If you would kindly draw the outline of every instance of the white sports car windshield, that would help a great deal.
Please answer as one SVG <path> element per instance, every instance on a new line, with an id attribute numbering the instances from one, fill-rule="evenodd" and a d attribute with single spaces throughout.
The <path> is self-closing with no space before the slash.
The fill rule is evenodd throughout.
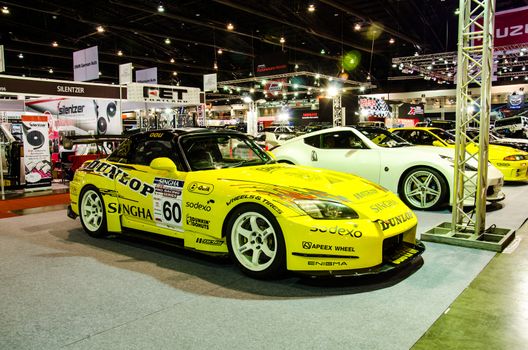
<path id="1" fill-rule="evenodd" d="M 369 128 L 364 129 L 359 129 L 359 131 L 377 145 L 381 147 L 391 148 L 396 147 L 404 147 L 411 146 L 413 145 L 402 138 L 386 130 L 381 129 Z"/>
<path id="2" fill-rule="evenodd" d="M 269 163 L 273 161 L 271 157 L 251 140 L 243 135 L 231 135 L 213 134 L 211 135 L 190 136 L 182 139 L 181 143 L 183 151 L 189 165 L 193 171 L 217 169 L 259 165 Z"/>

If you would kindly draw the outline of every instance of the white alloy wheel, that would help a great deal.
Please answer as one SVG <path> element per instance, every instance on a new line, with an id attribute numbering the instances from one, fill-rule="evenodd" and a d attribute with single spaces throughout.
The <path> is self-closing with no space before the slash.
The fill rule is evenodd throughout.
<path id="1" fill-rule="evenodd" d="M 102 231 L 104 231 L 105 218 L 104 207 L 103 201 L 100 194 L 94 189 L 91 188 L 84 191 L 82 195 L 80 206 L 80 214 L 81 222 L 86 231 L 91 235 L 97 236 L 101 236 Z"/>
<path id="2" fill-rule="evenodd" d="M 420 168 L 407 174 L 403 183 L 403 193 L 400 193 L 406 203 L 415 209 L 430 209 L 435 208 L 441 205 L 447 189 L 446 188 L 445 182 L 437 172 L 431 169 Z"/>
<path id="3" fill-rule="evenodd" d="M 255 272 L 263 271 L 269 268 L 273 263 L 277 257 L 278 247 L 277 241 L 278 237 L 273 225 L 265 216 L 257 212 L 249 211 L 241 214 L 234 222 L 229 233 L 233 253 L 237 260 L 242 266 L 250 271 Z"/>

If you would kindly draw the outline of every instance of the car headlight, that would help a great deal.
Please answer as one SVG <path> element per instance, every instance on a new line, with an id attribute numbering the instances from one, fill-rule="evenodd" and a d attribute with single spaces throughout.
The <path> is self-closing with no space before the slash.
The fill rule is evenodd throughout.
<path id="1" fill-rule="evenodd" d="M 478 170 L 477 167 L 471 165 L 467 163 L 466 162 L 464 171 L 476 171 Z M 455 161 L 453 157 L 446 156 L 444 155 L 440 155 L 441 158 L 446 160 L 451 163 L 452 166 L 454 166 Z"/>
<path id="2" fill-rule="evenodd" d="M 517 161 L 524 160 L 527 158 L 523 155 L 511 155 L 503 158 L 503 160 L 508 161 Z"/>
<path id="3" fill-rule="evenodd" d="M 295 200 L 295 202 L 304 212 L 310 216 L 315 219 L 354 219 L 359 218 L 359 215 L 353 210 L 347 206 L 337 202 L 320 200 Z"/>

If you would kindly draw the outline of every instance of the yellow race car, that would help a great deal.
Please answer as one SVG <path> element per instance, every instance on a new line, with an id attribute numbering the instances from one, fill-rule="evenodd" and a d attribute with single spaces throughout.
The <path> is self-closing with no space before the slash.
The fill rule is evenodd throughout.
<path id="1" fill-rule="evenodd" d="M 520 150 L 505 146 L 489 144 L 489 160 L 496 168 L 502 172 L 505 181 L 528 181 L 528 153 Z M 390 129 L 391 132 L 413 144 L 420 145 L 429 145 L 443 147 L 455 148 L 455 136 L 439 128 L 423 127 L 406 127 Z M 478 152 L 478 145 L 470 142 L 467 145 L 467 151 L 473 155 Z"/>
<path id="2" fill-rule="evenodd" d="M 70 185 L 71 204 L 67 215 L 73 218 L 78 216 L 85 231 L 91 236 L 102 237 L 111 234 L 134 234 L 179 244 L 184 247 L 211 254 L 230 255 L 243 272 L 257 278 L 270 278 L 288 270 L 309 274 L 352 275 L 378 273 L 409 264 L 418 259 L 425 247 L 416 238 L 417 217 L 397 196 L 381 187 L 357 176 L 319 169 L 275 163 L 272 157 L 247 136 L 235 131 L 194 128 L 152 131 L 137 134 L 124 141 L 107 159 L 87 162 L 77 171 Z"/>

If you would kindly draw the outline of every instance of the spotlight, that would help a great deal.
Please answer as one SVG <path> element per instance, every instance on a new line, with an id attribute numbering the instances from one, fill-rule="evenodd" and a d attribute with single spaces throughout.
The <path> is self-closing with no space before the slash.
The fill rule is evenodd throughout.
<path id="1" fill-rule="evenodd" d="M 19 59 L 23 59 L 24 57 L 24 56 L 21 52 L 18 56 Z"/>
<path id="2" fill-rule="evenodd" d="M 98 26 L 96 29 L 98 33 L 102 33 L 106 31 L 105 30 L 103 26 Z"/>
<path id="3" fill-rule="evenodd" d="M 117 53 L 118 56 L 123 56 L 123 53 L 120 49 Z"/>
<path id="4" fill-rule="evenodd" d="M 394 44 L 395 43 L 395 39 L 394 38 L 390 38 L 389 40 L 389 44 Z"/>
<path id="5" fill-rule="evenodd" d="M 48 72 L 51 74 L 53 74 L 53 72 L 54 72 L 52 68 L 50 68 Z"/>
<path id="6" fill-rule="evenodd" d="M 165 12 L 165 9 L 163 5 L 161 4 L 157 7 L 157 11 L 161 13 Z"/>
<path id="7" fill-rule="evenodd" d="M 280 43 L 283 44 L 285 43 L 285 38 L 283 37 L 280 38 Z"/>
<path id="8" fill-rule="evenodd" d="M 308 9 L 309 12 L 314 12 L 315 10 L 315 5 L 313 4 L 309 4 Z"/>
<path id="9" fill-rule="evenodd" d="M 227 30 L 231 31 L 234 30 L 234 25 L 232 23 L 228 23 L 227 26 Z"/>
<path id="10" fill-rule="evenodd" d="M 8 7 L 7 6 L 3 6 L 1 12 L 2 10 L 2 14 L 10 14 L 10 11 Z"/>
<path id="11" fill-rule="evenodd" d="M 56 41 L 52 42 L 51 46 L 52 45 L 54 47 L 58 47 L 58 44 Z"/>
<path id="12" fill-rule="evenodd" d="M 177 76 L 179 74 L 175 71 L 173 71 L 172 74 L 173 76 Z"/>
<path id="13" fill-rule="evenodd" d="M 171 58 L 170 61 L 170 63 L 175 63 L 175 59 L 173 58 Z"/>
<path id="14" fill-rule="evenodd" d="M 223 51 L 220 47 L 217 51 L 218 54 L 223 54 Z"/>
<path id="15" fill-rule="evenodd" d="M 216 71 L 218 68 L 218 66 L 216 60 L 213 65 L 213 67 Z"/>
<path id="16" fill-rule="evenodd" d="M 164 44 L 168 44 L 166 45 L 171 44 L 171 42 L 170 38 L 166 38 L 164 42 L 166 43 Z"/>
<path id="17" fill-rule="evenodd" d="M 361 30 L 361 24 L 357 23 L 354 25 L 354 30 L 357 31 Z"/>

